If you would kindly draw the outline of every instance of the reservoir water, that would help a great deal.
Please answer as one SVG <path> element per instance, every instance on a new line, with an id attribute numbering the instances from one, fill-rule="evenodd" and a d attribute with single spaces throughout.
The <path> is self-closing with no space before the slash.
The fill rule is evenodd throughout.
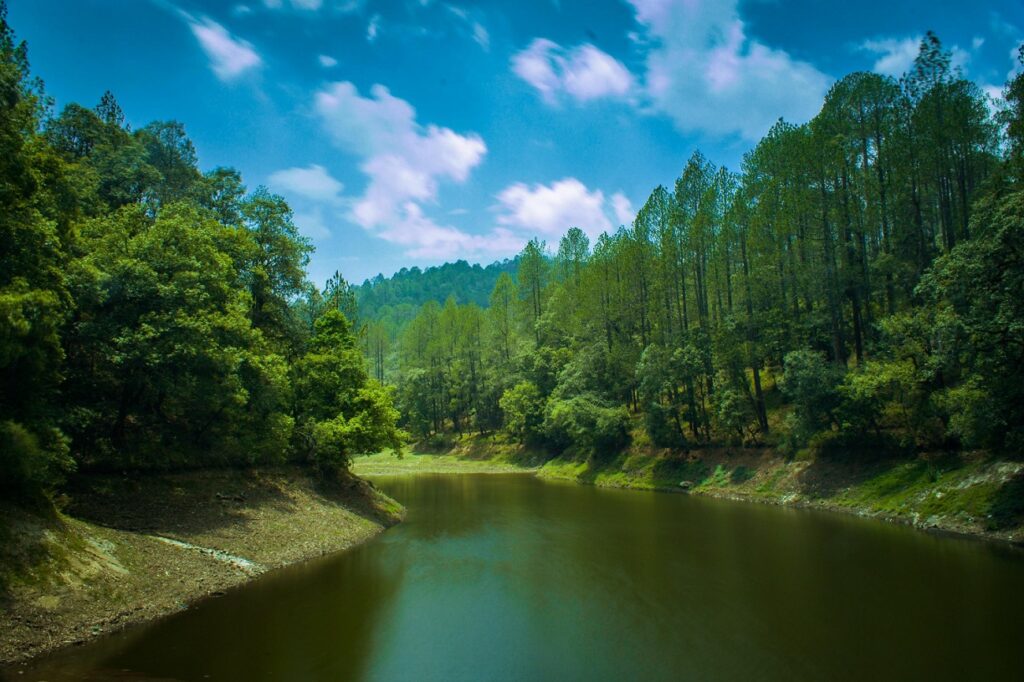
<path id="1" fill-rule="evenodd" d="M 254 680 L 1024 680 L 1024 552 L 1011 547 L 934 535 L 850 516 L 677 495 L 613 490 L 546 482 L 527 475 L 422 475 L 375 479 L 378 486 L 407 506 L 407 521 L 353 551 L 283 570 L 168 618 L 51 656 L 10 679 Z"/>

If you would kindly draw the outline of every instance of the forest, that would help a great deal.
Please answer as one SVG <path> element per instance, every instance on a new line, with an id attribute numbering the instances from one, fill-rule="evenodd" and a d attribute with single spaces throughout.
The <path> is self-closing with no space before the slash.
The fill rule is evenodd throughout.
<path id="1" fill-rule="evenodd" d="M 401 437 L 390 391 L 369 377 L 355 330 L 342 311 L 353 302 L 346 283 L 336 278 L 321 292 L 307 280 L 305 268 L 312 247 L 297 231 L 287 202 L 261 187 L 249 192 L 238 172 L 226 167 L 200 173 L 195 149 L 179 122 L 159 120 L 133 131 L 109 91 L 93 109 L 71 103 L 55 114 L 39 79 L 31 75 L 26 44 L 18 42 L 0 3 L 0 214 L 0 485 L 5 493 L 32 497 L 53 489 L 75 471 L 137 471 L 300 462 L 329 474 L 344 469 L 351 454 L 400 445 Z"/>
<path id="2" fill-rule="evenodd" d="M 1020 679 L 1024 565 L 1024 21 L 1011 0 L 977 6 L 661 0 L 586 2 L 98 1 L 0 2 L 0 679 L 478 680 L 601 679 Z"/>
<path id="3" fill-rule="evenodd" d="M 818 115 L 802 126 L 779 120 L 733 173 L 694 152 L 673 185 L 654 188 L 633 222 L 591 243 L 584 231 L 571 227 L 555 246 L 531 240 L 517 258 L 515 273 L 501 273 L 486 304 L 428 301 L 408 324 L 386 324 L 365 342 L 375 375 L 395 385 L 404 424 L 417 439 L 449 432 L 503 433 L 519 442 L 586 457 L 614 454 L 631 442 L 685 450 L 710 444 L 775 445 L 782 453 L 898 453 L 974 450 L 1020 453 L 1024 443 L 1024 76 L 1008 82 L 1000 109 L 951 64 L 951 53 L 929 32 L 910 71 L 900 79 L 854 72 L 832 86 Z"/>
<path id="4" fill-rule="evenodd" d="M 550 452 L 600 458 L 635 443 L 685 451 L 712 443 L 777 446 L 781 452 L 968 450 L 1019 452 L 1024 440 L 1024 79 L 1019 70 L 998 105 L 962 76 L 936 36 L 927 34 L 911 71 L 899 80 L 870 73 L 853 73 L 833 85 L 815 119 L 799 126 L 779 120 L 734 173 L 693 152 L 674 185 L 655 187 L 632 223 L 591 241 L 571 226 L 556 246 L 532 239 L 516 258 L 484 268 L 461 262 L 350 286 L 339 273 L 321 290 L 305 276 L 311 244 L 299 234 L 286 201 L 262 187 L 249 191 L 231 167 L 200 172 L 194 147 L 178 121 L 156 121 L 133 131 L 109 91 L 93 109 L 70 103 L 57 113 L 4 15 L 0 31 L 0 231 L 0 469 L 5 490 L 32 495 L 52 490 L 75 471 L 135 471 L 302 462 L 328 473 L 346 469 L 350 457 L 448 433 L 496 433 Z"/>

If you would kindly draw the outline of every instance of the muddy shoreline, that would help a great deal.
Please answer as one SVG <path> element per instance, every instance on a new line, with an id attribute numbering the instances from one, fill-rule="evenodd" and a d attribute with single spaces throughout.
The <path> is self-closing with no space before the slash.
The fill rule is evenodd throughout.
<path id="1" fill-rule="evenodd" d="M 253 471 L 206 471 L 134 478 L 107 476 L 85 477 L 70 493 L 62 512 L 30 512 L 13 507 L 2 508 L 5 542 L 0 600 L 4 616 L 0 628 L 0 666 L 16 673 L 18 663 L 134 625 L 158 619 L 242 585 L 276 569 L 354 547 L 401 520 L 403 509 L 356 476 L 327 486 L 303 469 L 291 467 Z"/>

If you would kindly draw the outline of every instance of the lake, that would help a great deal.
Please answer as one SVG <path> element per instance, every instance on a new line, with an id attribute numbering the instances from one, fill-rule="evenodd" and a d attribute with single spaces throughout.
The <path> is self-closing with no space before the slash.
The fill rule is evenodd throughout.
<path id="1" fill-rule="evenodd" d="M 1024 680 L 1024 552 L 1013 547 L 935 535 L 851 516 L 679 495 L 601 489 L 514 475 L 429 475 L 375 478 L 377 485 L 408 507 L 407 521 L 357 549 L 274 573 L 168 618 L 52 656 L 10 679 L 297 680 Z"/>

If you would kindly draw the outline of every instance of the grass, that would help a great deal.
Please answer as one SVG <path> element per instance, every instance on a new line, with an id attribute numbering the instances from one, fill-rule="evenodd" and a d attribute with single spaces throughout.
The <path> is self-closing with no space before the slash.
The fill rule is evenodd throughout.
<path id="1" fill-rule="evenodd" d="M 327 483 L 298 467 L 265 470 L 192 472 L 138 477 L 79 476 L 65 512 L 27 510 L 0 504 L 0 604 L 6 618 L 0 619 L 0 661 L 8 662 L 175 611 L 200 597 L 246 582 L 256 573 L 350 547 L 371 537 L 401 518 L 402 507 L 358 478 L 346 477 Z M 224 560 L 229 555 L 244 558 L 253 571 Z"/>
<path id="2" fill-rule="evenodd" d="M 400 458 L 389 452 L 361 456 L 354 458 L 350 469 L 358 476 L 390 475 L 407 475 L 425 473 L 512 473 L 536 470 L 525 466 L 497 457 L 492 459 L 469 459 L 465 457 L 448 454 L 435 454 L 407 452 Z"/>
<path id="3" fill-rule="evenodd" d="M 680 491 L 764 502 L 805 505 L 892 519 L 924 527 L 933 527 L 1020 542 L 1024 541 L 1024 463 L 977 455 L 966 457 L 906 457 L 891 459 L 874 459 L 851 455 L 847 458 L 808 458 L 789 460 L 770 449 L 711 448 L 684 454 L 636 448 L 606 462 L 557 457 L 546 462 L 536 474 L 543 478 L 566 480 L 606 487 Z"/>
<path id="4" fill-rule="evenodd" d="M 629 450 L 611 458 L 548 457 L 497 436 L 464 436 L 422 446 L 424 451 L 410 453 L 400 460 L 383 453 L 355 459 L 353 470 L 359 475 L 434 473 L 503 473 L 529 470 L 542 478 L 571 481 L 605 487 L 682 492 L 781 504 L 796 504 L 880 517 L 925 527 L 933 527 L 1019 542 L 1024 541 L 1024 463 L 974 454 L 967 457 L 894 455 L 888 458 L 867 452 L 834 451 L 827 456 L 786 457 L 770 447 L 750 448 L 706 448 L 685 453 L 636 444 Z"/>

